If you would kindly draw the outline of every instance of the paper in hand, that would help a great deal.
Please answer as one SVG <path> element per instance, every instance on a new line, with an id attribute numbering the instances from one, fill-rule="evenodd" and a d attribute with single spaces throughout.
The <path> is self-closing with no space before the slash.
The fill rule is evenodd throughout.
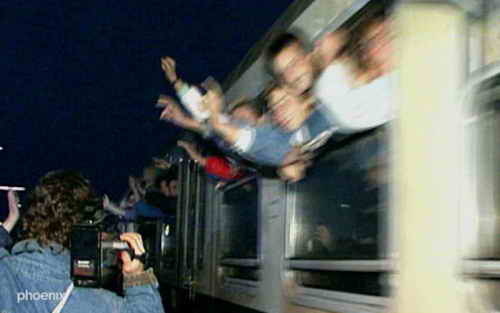
<path id="1" fill-rule="evenodd" d="M 220 84 L 211 76 L 210 76 L 206 78 L 204 82 L 200 83 L 202 84 L 200 85 L 208 91 L 212 91 L 218 94 L 222 94 L 222 88 Z"/>

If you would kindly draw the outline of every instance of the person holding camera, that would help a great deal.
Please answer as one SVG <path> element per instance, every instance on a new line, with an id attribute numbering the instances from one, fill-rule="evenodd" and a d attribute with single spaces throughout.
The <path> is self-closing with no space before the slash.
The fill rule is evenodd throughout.
<path id="1" fill-rule="evenodd" d="M 55 313 L 64 312 L 91 312 L 95 313 L 102 312 L 164 312 L 159 292 L 157 279 L 151 269 L 145 270 L 143 264 L 137 259 L 132 260 L 128 252 L 121 252 L 122 264 L 124 297 L 103 289 L 73 287 L 70 274 L 70 235 L 72 227 L 84 222 L 85 210 L 87 205 L 96 199 L 89 182 L 78 173 L 71 171 L 57 171 L 46 174 L 31 193 L 28 200 L 28 209 L 22 220 L 23 240 L 15 244 L 10 253 L 0 246 L 0 311 L 12 313 L 25 312 L 51 312 Z M 136 255 L 141 256 L 145 251 L 141 236 L 136 233 L 125 233 L 120 235 L 120 239 L 127 242 Z"/>

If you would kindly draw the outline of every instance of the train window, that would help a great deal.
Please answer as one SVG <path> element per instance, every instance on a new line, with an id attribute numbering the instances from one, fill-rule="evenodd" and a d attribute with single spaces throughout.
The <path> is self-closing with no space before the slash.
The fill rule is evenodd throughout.
<path id="1" fill-rule="evenodd" d="M 386 274 L 379 272 L 351 272 L 335 271 L 331 272 L 321 271 L 296 271 L 295 274 L 297 283 L 301 286 L 305 287 L 337 291 L 358 294 L 376 296 L 382 296 L 387 290 Z"/>
<path id="2" fill-rule="evenodd" d="M 307 178 L 291 187 L 295 192 L 288 193 L 294 196 L 291 213 L 289 210 L 289 259 L 297 259 L 316 260 L 320 259 L 343 260 L 363 260 L 378 259 L 381 246 L 385 240 L 382 236 L 380 220 L 385 211 L 385 206 L 381 192 L 385 187 L 386 171 L 385 154 L 384 132 L 379 130 L 347 143 L 342 147 L 331 152 L 308 172 Z"/>
<path id="3" fill-rule="evenodd" d="M 222 259 L 257 259 L 258 255 L 258 216 L 259 204 L 258 183 L 256 178 L 241 184 L 233 188 L 226 189 L 222 197 L 222 218 L 223 241 Z"/>
<path id="4" fill-rule="evenodd" d="M 345 138 L 339 142 L 333 142 L 330 149 L 318 159 L 303 181 L 289 186 L 287 215 L 288 223 L 288 235 L 287 256 L 288 268 L 299 291 L 293 300 L 301 305 L 342 312 L 342 308 L 348 308 L 349 312 L 358 312 L 368 308 L 372 311 L 381 311 L 385 306 L 389 289 L 386 281 L 391 267 L 390 261 L 384 258 L 388 240 L 386 239 L 388 174 L 388 130 L 384 127 Z"/>
<path id="5" fill-rule="evenodd" d="M 240 279 L 254 281 L 258 281 L 260 277 L 260 270 L 256 268 L 248 268 L 236 266 L 228 266 L 224 267 L 224 277 L 229 278 Z"/>

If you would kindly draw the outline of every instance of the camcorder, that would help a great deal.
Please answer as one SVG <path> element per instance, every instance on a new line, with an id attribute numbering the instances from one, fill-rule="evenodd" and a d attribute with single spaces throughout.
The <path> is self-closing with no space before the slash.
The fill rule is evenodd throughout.
<path id="1" fill-rule="evenodd" d="M 156 219 L 143 220 L 136 222 L 130 222 L 125 224 L 113 215 L 106 216 L 100 204 L 92 203 L 84 211 L 88 217 L 85 218 L 83 223 L 73 226 L 71 230 L 71 279 L 76 287 L 103 288 L 122 294 L 122 275 L 120 254 L 127 251 L 132 259 L 139 259 L 147 269 L 151 267 L 157 272 L 161 271 L 162 258 L 161 251 L 165 225 L 164 221 Z M 119 239 L 120 234 L 127 231 L 141 233 L 146 253 L 139 256 L 135 255 L 134 251 L 126 242 Z"/>

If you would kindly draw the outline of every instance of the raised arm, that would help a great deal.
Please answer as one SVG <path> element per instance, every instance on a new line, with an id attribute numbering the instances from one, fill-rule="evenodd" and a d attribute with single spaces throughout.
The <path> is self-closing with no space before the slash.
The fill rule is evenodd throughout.
<path id="1" fill-rule="evenodd" d="M 208 117 L 208 112 L 203 110 L 201 102 L 203 97 L 199 87 L 187 83 L 180 79 L 176 71 L 176 61 L 169 57 L 164 57 L 161 61 L 161 65 L 167 79 L 173 86 L 176 91 L 178 97 L 183 105 L 190 113 L 193 118 L 198 121 L 205 121 Z"/>
<path id="2" fill-rule="evenodd" d="M 166 56 L 162 58 L 161 59 L 161 66 L 167 80 L 173 85 L 174 89 L 179 93 L 184 83 L 179 77 L 176 70 L 176 63 L 174 59 L 170 57 Z"/>
<path id="3" fill-rule="evenodd" d="M 11 232 L 14 227 L 19 219 L 19 206 L 18 208 L 19 202 L 18 197 L 16 192 L 12 190 L 10 190 L 7 194 L 8 199 L 9 213 L 8 218 L 4 221 L 3 225 L 5 229 L 9 232 Z"/>
<path id="4" fill-rule="evenodd" d="M 143 198 L 143 195 L 140 189 L 139 183 L 133 176 L 129 176 L 129 187 L 130 189 L 133 193 L 136 200 L 138 201 Z"/>

